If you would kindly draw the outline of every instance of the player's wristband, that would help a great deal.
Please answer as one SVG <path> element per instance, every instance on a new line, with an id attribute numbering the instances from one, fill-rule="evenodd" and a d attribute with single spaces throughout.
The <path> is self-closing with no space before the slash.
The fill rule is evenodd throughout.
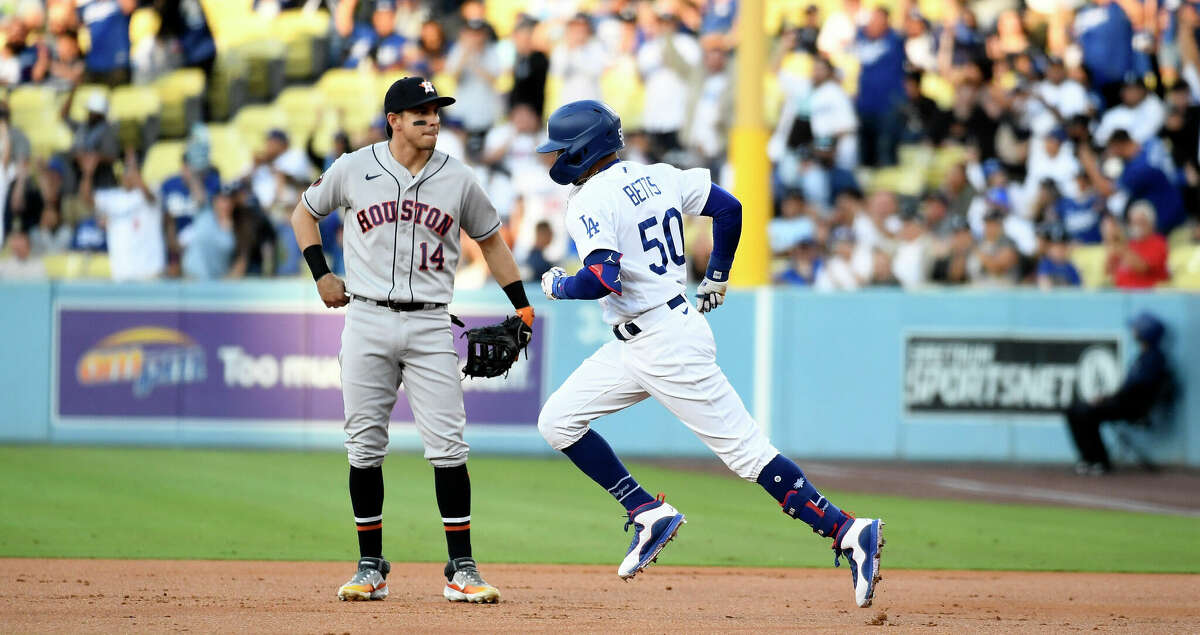
<path id="1" fill-rule="evenodd" d="M 515 308 L 520 309 L 531 305 L 528 299 L 522 282 L 518 280 L 507 285 L 502 288 Z"/>
<path id="2" fill-rule="evenodd" d="M 716 259 L 710 259 L 706 272 L 705 277 L 716 282 L 727 282 L 732 263 L 719 262 L 715 262 Z"/>
<path id="3" fill-rule="evenodd" d="M 313 276 L 314 282 L 331 272 L 325 258 L 320 243 L 311 245 L 303 250 L 303 255 Z"/>

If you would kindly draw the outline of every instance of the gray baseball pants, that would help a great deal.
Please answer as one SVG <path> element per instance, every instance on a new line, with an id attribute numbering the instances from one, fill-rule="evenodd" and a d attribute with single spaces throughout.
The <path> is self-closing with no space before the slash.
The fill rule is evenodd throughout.
<path id="1" fill-rule="evenodd" d="M 366 302 L 352 300 L 348 305 L 339 356 L 347 438 L 345 444 L 350 465 L 361 469 L 381 465 L 388 450 L 388 425 L 399 387 L 403 386 L 424 446 L 424 456 L 434 467 L 453 467 L 466 463 L 469 446 L 463 439 L 465 420 L 459 358 L 453 347 L 450 318 L 446 308 L 398 312 Z"/>

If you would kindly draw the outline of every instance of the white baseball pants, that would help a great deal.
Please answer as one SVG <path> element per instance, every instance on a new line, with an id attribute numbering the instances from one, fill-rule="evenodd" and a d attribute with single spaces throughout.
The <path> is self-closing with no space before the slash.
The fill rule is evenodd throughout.
<path id="1" fill-rule="evenodd" d="M 539 431 L 554 449 L 563 450 L 578 441 L 596 418 L 623 409 L 653 396 L 684 423 L 737 475 L 749 481 L 756 481 L 761 469 L 779 453 L 750 415 L 715 360 L 715 342 L 707 320 L 686 301 L 674 310 L 662 305 L 633 320 L 641 332 L 625 341 L 614 340 L 604 345 L 578 367 L 544 404 L 538 420 Z"/>

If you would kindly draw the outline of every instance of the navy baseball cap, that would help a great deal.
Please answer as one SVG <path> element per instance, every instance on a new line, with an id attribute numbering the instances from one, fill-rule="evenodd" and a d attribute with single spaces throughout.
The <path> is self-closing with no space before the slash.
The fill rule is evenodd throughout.
<path id="1" fill-rule="evenodd" d="M 385 95 L 383 113 L 385 121 L 388 114 L 396 113 L 430 103 L 434 103 L 438 107 L 444 107 L 454 104 L 456 100 L 452 97 L 438 95 L 434 85 L 423 77 L 405 77 L 394 82 L 389 88 Z M 391 127 L 385 125 L 387 136 L 391 138 Z"/>

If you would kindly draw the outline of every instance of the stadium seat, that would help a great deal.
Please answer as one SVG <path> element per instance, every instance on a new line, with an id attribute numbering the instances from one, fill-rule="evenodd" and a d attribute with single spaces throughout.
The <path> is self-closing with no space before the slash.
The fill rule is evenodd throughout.
<path id="1" fill-rule="evenodd" d="M 51 117 L 34 127 L 22 127 L 30 141 L 33 158 L 42 159 L 47 159 L 56 154 L 68 150 L 72 142 L 72 133 L 65 123 L 55 117 Z"/>
<path id="2" fill-rule="evenodd" d="M 154 8 L 144 7 L 136 9 L 131 15 L 129 22 L 129 38 L 132 50 L 137 50 L 139 44 L 144 38 L 154 37 L 157 33 L 161 24 L 161 17 Z"/>
<path id="3" fill-rule="evenodd" d="M 266 38 L 246 42 L 238 46 L 238 52 L 246 59 L 247 69 L 246 79 L 248 95 L 253 99 L 261 101 L 269 100 L 283 89 L 285 82 L 285 62 L 286 46 L 281 40 Z"/>
<path id="4" fill-rule="evenodd" d="M 213 164 L 220 174 L 222 182 L 230 181 L 245 175 L 253 165 L 253 157 L 251 152 L 237 127 L 230 125 L 209 125 L 208 130 L 211 144 L 210 149 Z"/>
<path id="5" fill-rule="evenodd" d="M 182 163 L 182 156 L 187 143 L 183 141 L 159 141 L 150 147 L 143 162 L 142 173 L 143 179 L 154 191 L 170 176 L 180 171 Z"/>
<path id="6" fill-rule="evenodd" d="M 221 121 L 227 120 L 245 103 L 247 96 L 247 65 L 245 59 L 234 50 L 220 52 L 207 93 L 210 120 Z"/>
<path id="7" fill-rule="evenodd" d="M 372 72 L 360 69 L 333 68 L 323 73 L 314 87 L 325 96 L 327 101 L 336 101 L 348 94 L 357 97 L 375 90 L 376 75 Z M 451 94 L 439 86 L 440 93 Z"/>
<path id="8" fill-rule="evenodd" d="M 1109 277 L 1106 269 L 1107 251 L 1103 245 L 1075 246 L 1071 253 L 1071 260 L 1078 270 L 1085 288 L 1094 289 L 1109 286 Z"/>
<path id="9" fill-rule="evenodd" d="M 72 254 L 66 253 L 46 254 L 42 260 L 46 271 L 47 277 L 53 280 L 62 279 L 67 277 L 69 257 Z"/>
<path id="10" fill-rule="evenodd" d="M 1194 291 L 1200 290 L 1200 245 L 1189 244 L 1170 247 L 1168 262 L 1168 269 L 1171 275 L 1171 286 L 1180 289 Z"/>
<path id="11" fill-rule="evenodd" d="M 48 86 L 27 85 L 14 88 L 8 96 L 8 103 L 13 123 L 24 131 L 40 125 L 47 119 L 47 115 L 57 119 L 58 115 L 58 107 L 54 90 Z"/>
<path id="12" fill-rule="evenodd" d="M 160 124 L 161 137 L 176 138 L 187 135 L 193 124 L 202 119 L 202 106 L 205 93 L 205 77 L 203 71 L 193 68 L 186 68 L 174 71 L 158 79 L 154 85 L 162 106 Z"/>
<path id="13" fill-rule="evenodd" d="M 313 131 L 322 112 L 326 107 L 324 95 L 311 86 L 302 85 L 287 88 L 274 100 L 274 106 L 284 114 L 285 123 L 280 124 L 290 130 L 297 130 L 309 135 Z"/>
<path id="14" fill-rule="evenodd" d="M 621 116 L 623 125 L 628 129 L 636 129 L 641 126 L 644 103 L 644 87 L 636 70 L 631 64 L 625 65 L 617 64 L 605 71 L 601 78 L 600 88 L 603 101 L 613 107 Z"/>
<path id="15" fill-rule="evenodd" d="M 112 90 L 111 95 L 109 119 L 116 123 L 120 140 L 122 146 L 132 146 L 142 149 L 146 148 L 156 140 L 158 136 L 161 106 L 157 91 L 150 86 L 123 85 Z"/>
<path id="16" fill-rule="evenodd" d="M 1192 227 L 1185 223 L 1171 232 L 1167 237 L 1169 246 L 1172 248 L 1179 246 L 1187 245 L 1191 243 L 1193 231 Z"/>
<path id="17" fill-rule="evenodd" d="M 274 32 L 286 44 L 285 63 L 285 77 L 290 80 L 304 80 L 313 78 L 324 70 L 328 62 L 330 41 L 328 36 L 330 20 L 328 13 L 320 11 L 287 10 L 280 13 L 274 20 Z"/>
<path id="18" fill-rule="evenodd" d="M 253 152 L 259 151 L 262 147 L 269 131 L 276 128 L 288 129 L 288 119 L 286 111 L 274 105 L 249 105 L 242 108 L 233 119 L 232 124 L 239 132 L 242 144 Z M 291 136 L 296 136 L 292 130 L 287 130 Z M 293 138 L 292 142 L 301 141 Z"/>

